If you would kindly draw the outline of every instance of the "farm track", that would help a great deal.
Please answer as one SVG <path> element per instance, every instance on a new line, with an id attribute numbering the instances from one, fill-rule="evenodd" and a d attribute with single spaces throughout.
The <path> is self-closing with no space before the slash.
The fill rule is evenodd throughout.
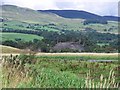
<path id="1" fill-rule="evenodd" d="M 40 56 L 46 55 L 45 56 L 47 55 L 48 56 L 70 56 L 68 55 L 75 56 L 118 56 L 120 54 L 118 53 L 38 53 L 35 55 Z M 15 56 L 15 55 L 19 55 L 23 53 L 2 53 L 1 56 L 7 56 L 11 55 L 11 54 Z"/>

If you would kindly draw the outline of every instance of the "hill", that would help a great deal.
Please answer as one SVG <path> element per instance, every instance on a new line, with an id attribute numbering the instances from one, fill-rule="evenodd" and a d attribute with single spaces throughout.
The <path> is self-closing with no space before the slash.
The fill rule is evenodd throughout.
<path id="1" fill-rule="evenodd" d="M 93 14 L 88 12 L 75 10 L 37 10 L 40 11 L 50 13 L 54 13 L 60 16 L 67 18 L 76 18 L 89 19 L 101 19 L 102 17 L 98 15 Z"/>
<path id="2" fill-rule="evenodd" d="M 3 5 L 1 6 L 0 7 L 1 9 L 2 7 L 2 12 L 3 16 L 0 16 L 0 17 L 7 18 L 7 20 L 14 20 L 30 23 L 37 23 L 41 24 L 54 23 L 58 23 L 62 22 L 66 20 L 67 23 L 69 20 L 70 19 L 66 19 L 62 18 L 55 14 L 51 13 L 47 14 L 48 13 L 39 12 L 28 8 L 24 8 L 12 5 Z"/>
<path id="3" fill-rule="evenodd" d="M 114 21 L 118 21 L 118 18 L 120 17 L 110 16 L 102 16 L 91 13 L 84 11 L 74 10 L 37 10 L 41 12 L 42 11 L 42 12 L 53 13 L 65 18 L 70 18 L 74 19 L 78 18 L 85 19 L 91 19 L 104 20 Z"/>
<path id="4" fill-rule="evenodd" d="M 104 16 L 103 15 L 104 19 L 111 21 L 120 21 L 120 17 L 112 16 Z"/>
<path id="5" fill-rule="evenodd" d="M 23 51 L 17 48 L 12 47 L 8 46 L 0 45 L 1 50 L 2 48 L 2 53 L 19 53 L 23 52 Z"/>
<path id="6" fill-rule="evenodd" d="M 77 30 L 79 31 L 86 30 L 86 28 L 90 28 L 99 32 L 104 33 L 117 33 L 118 31 L 118 26 L 116 21 L 108 21 L 108 24 L 96 23 L 96 21 L 92 21 L 95 23 L 91 23 L 87 25 L 84 25 L 85 18 L 90 19 L 94 18 L 98 18 L 102 20 L 101 17 L 102 16 L 97 15 L 82 11 L 80 12 L 78 11 L 68 11 L 69 13 L 64 15 L 73 17 L 76 16 L 80 16 L 82 17 L 78 19 L 74 18 L 68 18 L 60 17 L 60 16 L 50 12 L 49 13 L 45 11 L 36 11 L 31 9 L 25 8 L 20 7 L 12 5 L 2 5 L 0 8 L 2 8 L 2 15 L 4 16 L 0 16 L 1 17 L 0 20 L 1 21 L 0 24 L 3 24 L 0 27 L 1 28 L 6 29 L 23 30 L 38 30 L 38 31 L 42 30 L 53 31 L 70 30 Z M 64 9 L 63 12 L 65 13 Z M 74 12 L 75 13 L 70 13 L 72 12 Z M 63 10 L 59 11 L 60 12 Z M 108 18 L 107 16 L 106 18 Z M 77 12 L 77 15 L 76 13 Z"/>

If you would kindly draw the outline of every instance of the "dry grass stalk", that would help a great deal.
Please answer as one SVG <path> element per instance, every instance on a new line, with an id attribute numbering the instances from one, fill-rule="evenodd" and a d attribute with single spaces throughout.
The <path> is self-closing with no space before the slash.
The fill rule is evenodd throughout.
<path id="1" fill-rule="evenodd" d="M 91 77 L 90 70 L 89 73 L 87 73 L 87 76 L 85 82 L 85 88 L 118 88 L 119 87 L 119 83 L 116 83 L 115 81 L 116 79 L 115 74 L 113 70 L 111 70 L 109 74 L 109 77 L 108 78 L 104 78 L 103 74 L 102 76 L 101 74 L 99 82 L 95 82 L 95 80 L 90 78 Z"/>

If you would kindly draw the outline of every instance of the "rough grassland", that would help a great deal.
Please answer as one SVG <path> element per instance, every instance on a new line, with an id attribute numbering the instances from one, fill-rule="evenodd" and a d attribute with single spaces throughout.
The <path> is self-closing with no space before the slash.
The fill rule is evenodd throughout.
<path id="1" fill-rule="evenodd" d="M 59 59 L 37 58 L 33 55 L 27 55 L 13 56 L 11 55 L 7 57 L 3 57 L 2 61 L 3 63 L 3 76 L 2 81 L 3 87 L 8 88 L 92 88 L 90 87 L 95 88 L 93 87 L 100 88 L 106 88 L 117 87 L 119 86 L 113 86 L 115 85 L 119 82 L 118 65 L 116 62 L 105 63 L 91 62 L 83 61 L 79 61 L 75 59 L 72 61 L 68 59 L 68 60 L 63 58 Z M 110 74 L 109 75 L 109 71 L 110 73 L 112 69 L 115 72 Z"/>

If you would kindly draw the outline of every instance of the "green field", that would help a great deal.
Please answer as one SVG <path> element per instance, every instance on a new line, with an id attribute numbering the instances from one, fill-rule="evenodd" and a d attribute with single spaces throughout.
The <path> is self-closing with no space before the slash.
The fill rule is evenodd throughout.
<path id="1" fill-rule="evenodd" d="M 21 56 L 16 57 L 18 56 L 12 57 L 14 56 L 8 56 L 6 57 L 8 58 L 4 59 L 5 61 L 3 69 L 3 87 L 16 88 L 39 88 L 79 88 L 84 87 L 82 88 L 88 87 L 86 88 L 95 87 L 100 88 L 109 87 L 107 88 L 112 87 L 112 85 L 119 82 L 119 77 L 120 79 L 117 69 L 118 65 L 116 62 L 102 63 L 94 62 L 90 62 L 74 59 L 76 58 L 71 58 L 73 60 L 69 60 L 70 58 L 62 58 L 64 57 L 54 58 L 49 56 L 49 58 L 44 57 L 44 58 L 41 57 L 37 58 L 33 55 L 19 55 Z M 110 77 L 109 74 L 111 70 L 113 70 L 115 75 L 115 78 L 113 74 L 112 72 Z M 12 62 L 16 62 L 16 60 L 20 60 L 18 61 L 22 63 L 14 63 Z M 103 75 L 104 79 L 102 78 L 101 74 Z M 90 84 L 87 86 L 86 82 Z M 105 84 L 105 79 L 107 80 Z M 94 86 L 89 86 L 92 85 L 93 85 L 94 82 Z M 10 74 L 10 78 L 8 78 L 9 76 Z M 98 83 L 102 83 L 102 87 L 101 84 Z M 86 75 L 88 74 L 89 76 Z M 110 79 L 108 78 L 111 77 Z M 11 61 L 10 59 L 11 57 Z M 100 78 L 101 76 L 101 80 Z"/>
<path id="2" fill-rule="evenodd" d="M 38 56 L 38 58 L 46 59 L 53 60 L 62 60 L 62 59 L 70 61 L 68 60 L 76 60 L 80 61 L 83 60 L 81 61 L 92 60 L 118 60 L 118 56 L 108 56 L 110 55 L 106 56 L 108 55 L 104 56 L 93 56 L 87 55 L 83 56 L 85 55 L 77 56 L 66 56 L 68 55 L 64 56 L 49 56 L 45 55 L 47 56 Z"/>
<path id="3" fill-rule="evenodd" d="M 105 33 L 111 33 L 118 34 L 118 22 L 113 21 L 109 21 L 108 24 L 104 25 L 105 24 L 90 24 L 83 27 L 91 28 L 98 31 L 98 32 Z"/>
<path id="4" fill-rule="evenodd" d="M 43 24 L 45 23 L 41 24 L 37 22 L 38 23 L 25 22 L 17 21 L 19 20 L 6 21 L 2 23 L 2 26 L 0 26 L 2 28 L 9 28 L 14 30 L 18 30 L 16 29 L 21 30 L 41 30 L 54 31 L 58 31 L 58 32 L 63 29 L 66 30 L 73 30 L 77 31 L 75 30 L 81 31 L 86 29 L 84 28 L 90 28 L 97 31 L 97 32 L 104 33 L 110 33 L 117 34 L 118 32 L 118 23 L 114 21 L 109 21 L 108 24 L 104 25 L 105 24 L 94 24 L 84 25 L 82 24 L 84 23 L 79 23 L 80 21 L 81 22 L 80 19 L 79 22 L 72 20 L 74 21 L 69 21 L 69 18 L 67 22 L 65 20 L 61 21 L 62 22 L 58 24 L 57 22 L 54 23 L 55 25 L 56 26 L 48 25 L 52 23 Z M 36 26 L 35 25 L 35 24 L 40 24 Z M 53 27 L 55 28 L 52 28 Z"/>
<path id="5" fill-rule="evenodd" d="M 35 39 L 42 40 L 44 38 L 36 35 L 28 34 L 15 33 L 0 33 L 1 34 L 2 34 L 1 39 L 2 37 L 2 41 L 11 40 L 15 41 L 15 39 L 21 39 L 23 41 L 31 41 Z"/>

